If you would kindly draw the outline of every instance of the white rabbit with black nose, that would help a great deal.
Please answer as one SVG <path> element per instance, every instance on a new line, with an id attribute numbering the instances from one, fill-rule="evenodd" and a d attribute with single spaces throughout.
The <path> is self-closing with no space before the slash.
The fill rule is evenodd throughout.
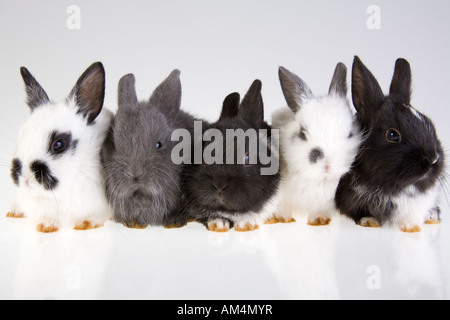
<path id="1" fill-rule="evenodd" d="M 19 132 L 17 148 L 12 161 L 11 176 L 18 190 L 12 209 L 7 216 L 12 217 L 26 217 L 37 224 L 37 230 L 43 232 L 54 232 L 63 227 L 72 227 L 85 230 L 101 226 L 107 220 L 111 218 L 111 210 L 106 198 L 103 173 L 100 161 L 100 151 L 112 119 L 112 113 L 107 110 L 102 111 L 105 91 L 105 72 L 102 64 L 98 62 L 91 65 L 81 76 L 65 101 L 58 103 L 51 101 L 42 87 L 26 68 L 22 67 L 20 71 L 26 87 L 27 103 L 31 110 L 31 115 L 21 128 Z"/>
<path id="2" fill-rule="evenodd" d="M 280 199 L 275 220 L 285 222 L 294 221 L 295 217 L 307 216 L 307 223 L 311 225 L 324 225 L 329 224 L 333 215 L 337 212 L 334 200 L 335 194 L 340 178 L 349 171 L 357 153 L 361 140 L 361 135 L 346 97 L 347 91 L 346 75 L 347 70 L 344 64 L 339 63 L 336 67 L 328 95 L 316 97 L 304 81 L 283 67 L 279 68 L 280 83 L 289 108 L 283 108 L 276 111 L 273 115 L 273 126 L 280 130 L 281 178 L 280 189 Z"/>

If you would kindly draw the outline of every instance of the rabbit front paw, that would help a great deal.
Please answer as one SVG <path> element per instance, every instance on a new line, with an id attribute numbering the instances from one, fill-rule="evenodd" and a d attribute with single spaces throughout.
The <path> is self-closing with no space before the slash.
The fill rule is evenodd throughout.
<path id="1" fill-rule="evenodd" d="M 229 221 L 221 219 L 216 219 L 208 222 L 207 227 L 207 228 L 209 231 L 220 232 L 228 232 L 230 228 L 230 224 Z"/>

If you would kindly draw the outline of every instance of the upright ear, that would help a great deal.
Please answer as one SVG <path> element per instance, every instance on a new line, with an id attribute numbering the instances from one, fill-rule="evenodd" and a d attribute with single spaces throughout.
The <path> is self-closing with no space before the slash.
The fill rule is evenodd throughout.
<path id="1" fill-rule="evenodd" d="M 296 75 L 283 67 L 279 67 L 279 77 L 281 85 L 282 90 L 286 101 L 291 110 L 295 112 L 299 110 L 304 101 L 308 100 L 313 99 L 314 96 L 311 90 L 305 82 Z"/>
<path id="2" fill-rule="evenodd" d="M 135 76 L 132 74 L 127 74 L 120 79 L 118 87 L 118 104 L 119 108 L 136 105 L 138 101 L 136 92 L 135 87 Z"/>
<path id="3" fill-rule="evenodd" d="M 227 96 L 224 100 L 222 109 L 219 121 L 224 119 L 227 118 L 232 118 L 237 116 L 238 114 L 239 109 L 240 97 L 239 93 L 235 92 Z"/>
<path id="4" fill-rule="evenodd" d="M 105 91 L 105 71 L 101 62 L 96 62 L 86 69 L 86 70 L 80 77 L 69 95 L 69 99 L 74 100 L 78 109 L 78 113 L 80 113 L 87 119 L 87 123 L 90 124 L 95 120 L 100 113 L 103 107 Z"/>
<path id="5" fill-rule="evenodd" d="M 362 62 L 359 57 L 355 56 L 352 69 L 352 93 L 353 103 L 362 120 L 369 120 L 371 114 L 375 113 L 384 102 L 385 98 L 381 88 L 373 75 Z"/>
<path id="6" fill-rule="evenodd" d="M 175 116 L 179 112 L 181 103 L 181 97 L 182 93 L 180 77 L 180 70 L 173 70 L 170 74 L 154 91 L 149 101 L 150 106 L 158 108 L 162 112 L 170 116 Z"/>
<path id="7" fill-rule="evenodd" d="M 238 116 L 245 121 L 251 125 L 255 128 L 259 128 L 263 125 L 264 121 L 264 109 L 262 96 L 261 94 L 262 84 L 260 80 L 255 80 L 244 97 L 240 105 L 238 112 Z"/>
<path id="8" fill-rule="evenodd" d="M 27 68 L 21 66 L 20 71 L 21 75 L 25 84 L 26 91 L 27 97 L 27 104 L 32 112 L 36 108 L 42 105 L 50 102 L 50 101 L 45 91 L 28 70 Z"/>
<path id="9" fill-rule="evenodd" d="M 332 94 L 344 97 L 348 96 L 347 95 L 348 90 L 347 85 L 347 70 L 346 66 L 342 63 L 338 63 L 335 69 L 333 77 L 330 86 L 328 95 Z"/>
<path id="10" fill-rule="evenodd" d="M 412 78 L 410 65 L 407 60 L 403 59 L 399 59 L 396 61 L 394 75 L 391 83 L 390 90 L 390 95 L 400 97 L 401 101 L 408 105 L 410 104 L 411 92 L 411 86 Z"/>

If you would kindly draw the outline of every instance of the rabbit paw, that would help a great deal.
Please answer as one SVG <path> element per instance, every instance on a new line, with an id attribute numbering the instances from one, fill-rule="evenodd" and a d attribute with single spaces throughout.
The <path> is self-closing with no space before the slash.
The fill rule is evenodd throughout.
<path id="1" fill-rule="evenodd" d="M 26 216 L 22 213 L 8 212 L 6 215 L 6 217 L 11 218 L 23 218 Z"/>
<path id="2" fill-rule="evenodd" d="M 93 224 L 89 221 L 86 220 L 81 223 L 82 224 L 78 224 L 73 228 L 76 230 L 87 230 L 99 228 L 99 227 L 103 227 L 103 225 L 95 225 Z"/>
<path id="3" fill-rule="evenodd" d="M 129 228 L 138 229 L 143 229 L 147 228 L 147 225 L 139 224 L 137 222 L 133 221 L 129 222 L 125 222 L 123 223 L 125 227 Z"/>
<path id="4" fill-rule="evenodd" d="M 56 232 L 58 231 L 58 227 L 57 227 L 50 225 L 42 223 L 38 225 L 37 225 L 36 229 L 38 232 L 47 233 L 51 233 Z"/>
<path id="5" fill-rule="evenodd" d="M 439 224 L 441 223 L 440 216 L 440 210 L 437 206 L 426 218 L 425 220 L 425 224 Z"/>
<path id="6" fill-rule="evenodd" d="M 370 228 L 378 228 L 380 227 L 380 223 L 374 218 L 370 217 L 366 217 L 361 219 L 360 220 L 358 223 L 360 226 Z"/>
<path id="7" fill-rule="evenodd" d="M 265 224 L 269 224 L 286 223 L 292 223 L 297 221 L 293 218 L 289 218 L 275 217 L 275 216 L 273 217 L 268 219 L 263 223 Z"/>
<path id="8" fill-rule="evenodd" d="M 420 226 L 413 224 L 400 224 L 399 226 L 401 231 L 407 233 L 417 233 L 422 231 L 420 227 Z"/>
<path id="9" fill-rule="evenodd" d="M 317 218 L 317 216 L 312 218 L 311 217 L 309 218 L 307 224 L 311 226 L 323 226 L 328 225 L 331 221 L 332 220 L 328 217 L 318 216 Z"/>
<path id="10" fill-rule="evenodd" d="M 207 228 L 209 231 L 220 232 L 228 232 L 230 228 L 230 226 L 229 221 L 220 219 L 216 219 L 208 222 Z"/>
<path id="11" fill-rule="evenodd" d="M 433 218 L 431 218 L 427 220 L 426 219 L 425 224 L 441 224 L 441 221 Z"/>
<path id="12" fill-rule="evenodd" d="M 242 227 L 238 225 L 235 226 L 235 231 L 240 232 L 244 232 L 253 231 L 259 229 L 259 227 L 258 225 L 254 225 L 250 223 L 246 223 L 245 226 Z"/>
<path id="13" fill-rule="evenodd" d="M 188 224 L 187 223 L 180 225 L 182 224 L 178 224 L 172 223 L 174 224 L 165 225 L 164 228 L 167 229 L 176 229 L 184 227 Z"/>

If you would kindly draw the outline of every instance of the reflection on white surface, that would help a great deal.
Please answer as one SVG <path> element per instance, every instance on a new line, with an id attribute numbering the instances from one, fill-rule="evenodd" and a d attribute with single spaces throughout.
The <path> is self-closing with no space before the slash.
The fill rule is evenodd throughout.
<path id="1" fill-rule="evenodd" d="M 449 245 L 450 231 L 448 222 L 438 226 L 425 226 L 420 234 L 405 234 L 393 229 L 368 229 L 357 226 L 345 218 L 337 218 L 327 227 L 311 227 L 302 222 L 262 226 L 258 231 L 246 233 L 231 232 L 223 234 L 208 232 L 201 224 L 191 223 L 186 228 L 170 230 L 154 227 L 141 230 L 128 229 L 110 221 L 103 228 L 86 231 L 63 230 L 53 234 L 40 234 L 24 219 L 9 219 L 1 217 L 0 222 L 0 248 L 2 255 L 0 263 L 0 298 L 5 299 L 378 299 L 449 299 L 450 254 Z"/>

